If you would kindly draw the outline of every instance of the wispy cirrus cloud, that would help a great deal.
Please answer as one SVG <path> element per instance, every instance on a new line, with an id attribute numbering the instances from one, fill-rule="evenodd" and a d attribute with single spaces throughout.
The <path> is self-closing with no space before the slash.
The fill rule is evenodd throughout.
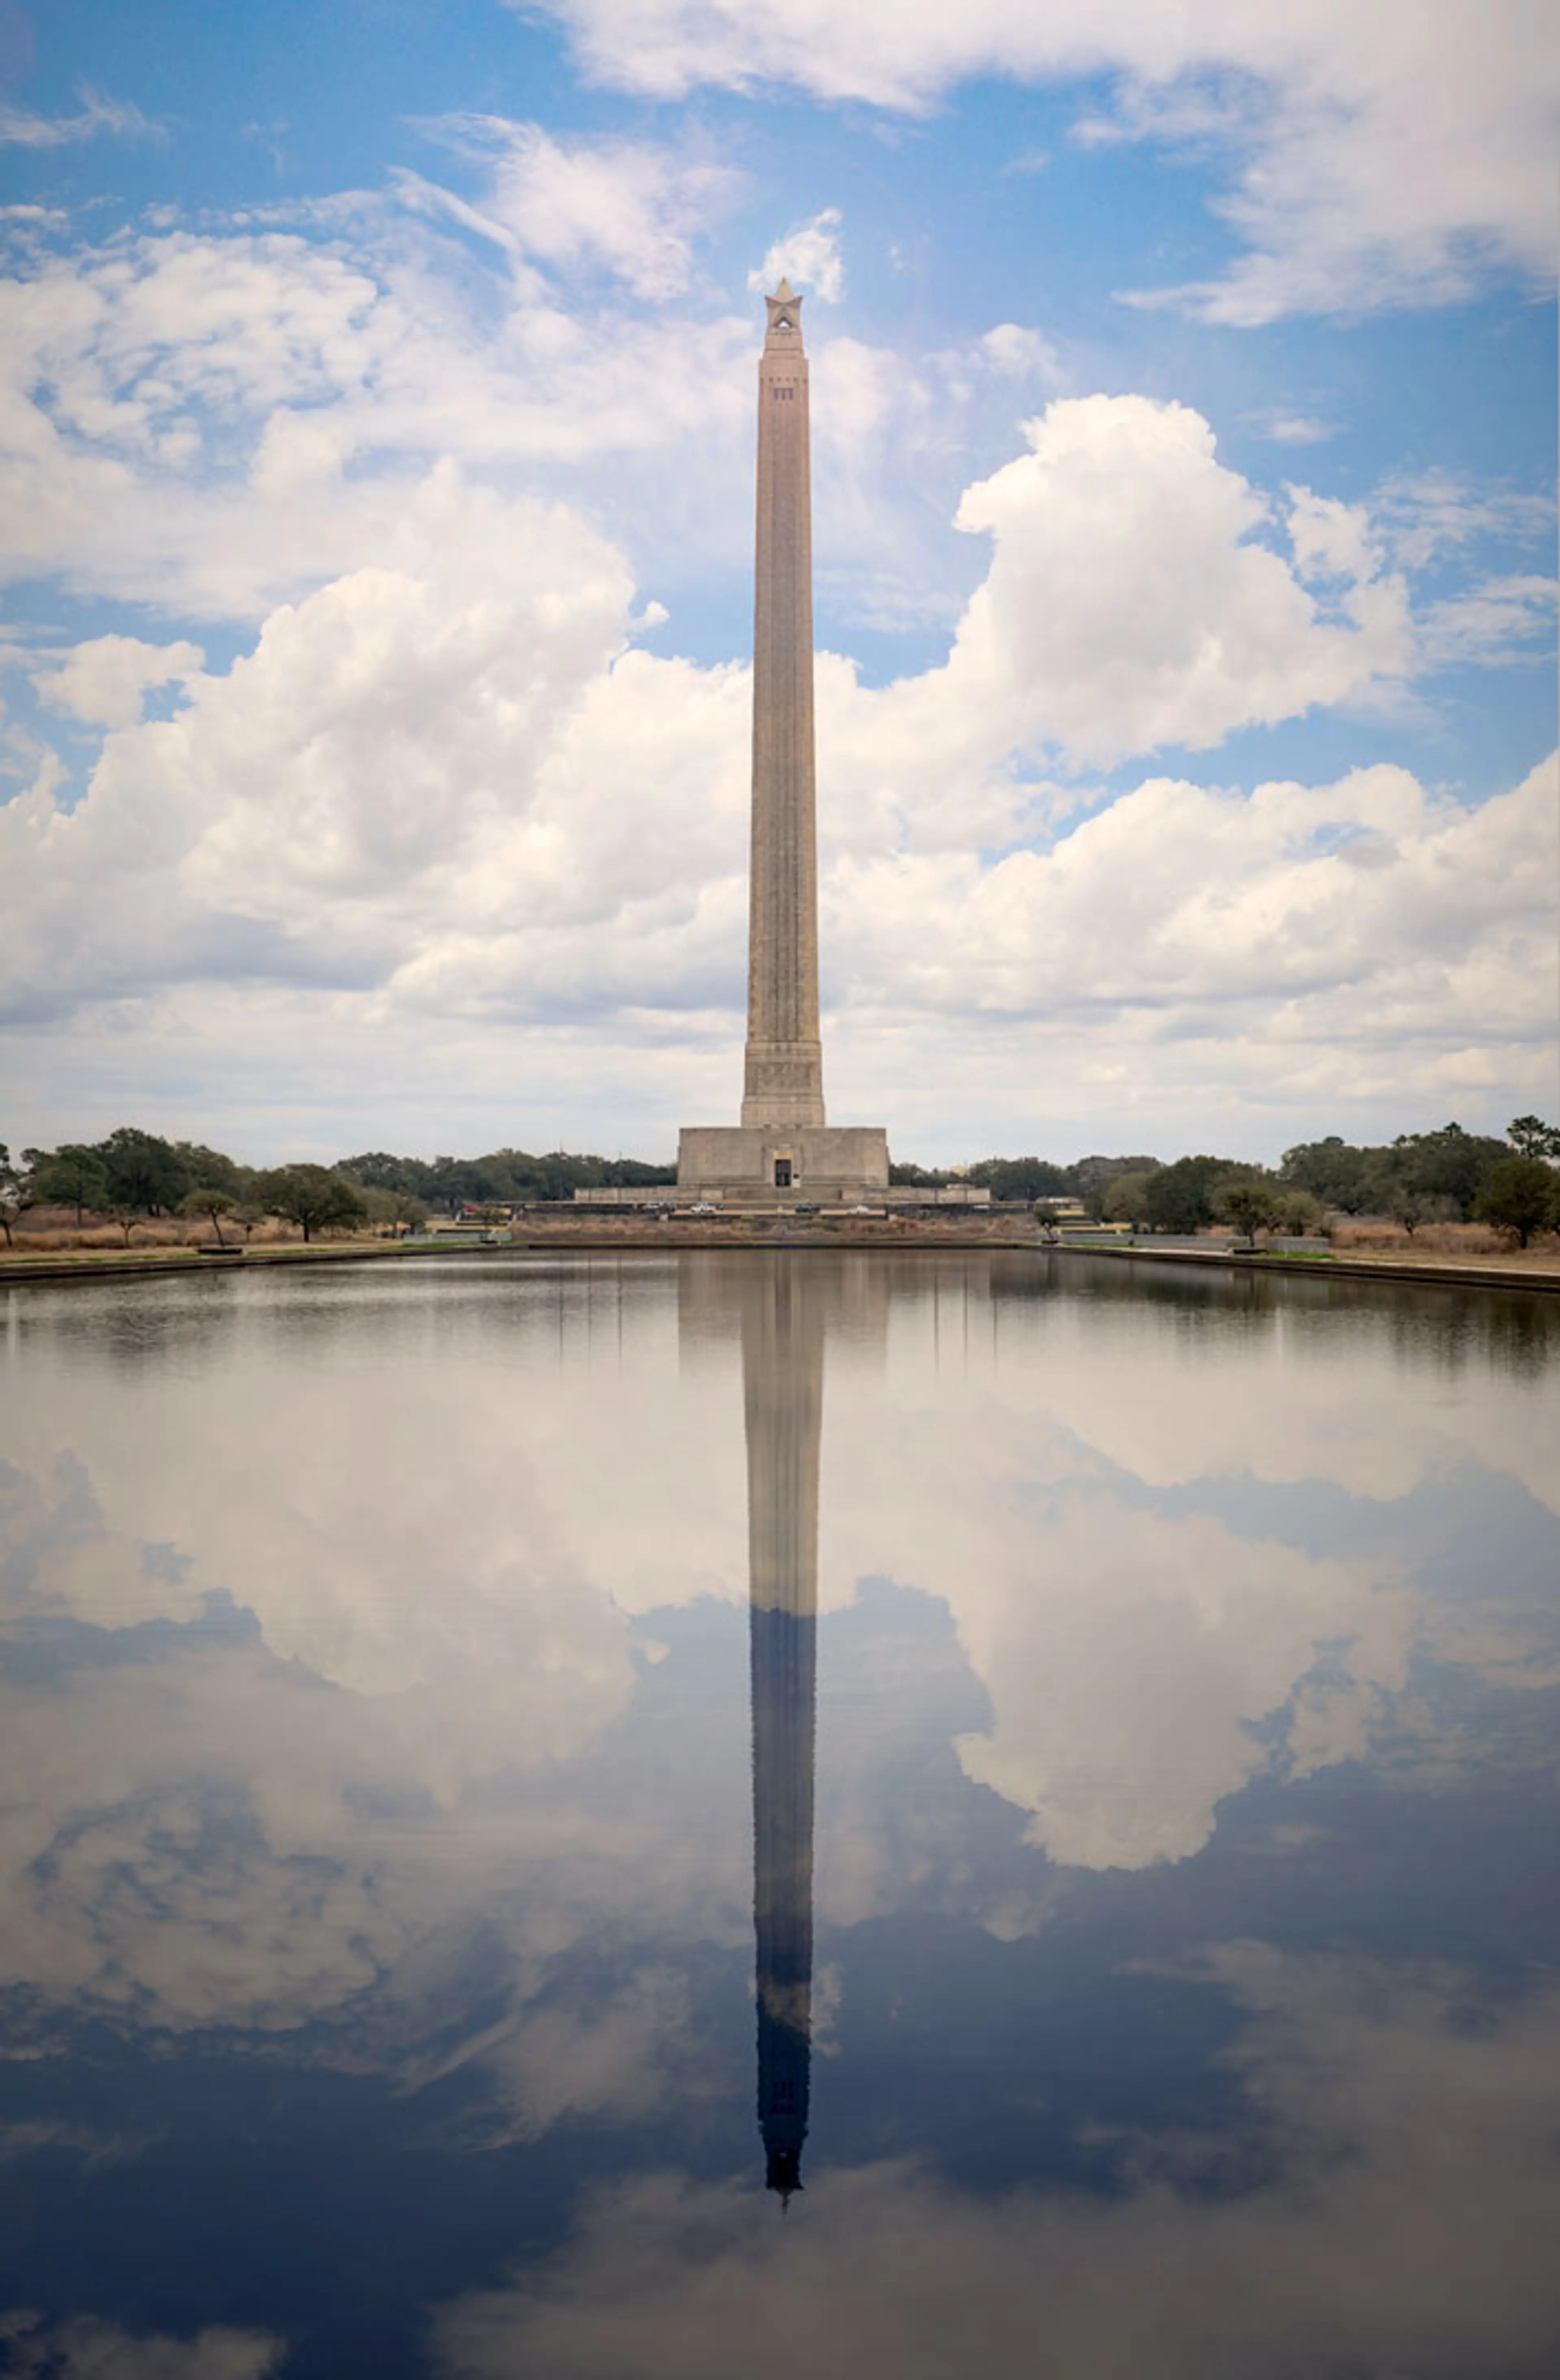
<path id="1" fill-rule="evenodd" d="M 1418 630 L 1421 665 L 1429 669 L 1454 666 L 1492 667 L 1554 658 L 1557 587 L 1554 578 L 1532 574 L 1493 576 L 1468 591 L 1429 606 Z"/>
<path id="2" fill-rule="evenodd" d="M 1324 443 L 1337 435 L 1335 427 L 1324 419 L 1284 407 L 1269 407 L 1249 413 L 1242 418 L 1260 438 L 1276 444 L 1301 445 Z"/>
<path id="3" fill-rule="evenodd" d="M 1444 561 L 1484 538 L 1498 537 L 1526 543 L 1553 541 L 1556 508 L 1553 495 L 1494 483 L 1477 485 L 1465 476 L 1441 468 L 1394 475 L 1385 480 L 1373 498 L 1373 509 L 1396 559 L 1404 566 L 1417 570 Z"/>
<path id="4" fill-rule="evenodd" d="M 0 144 L 43 151 L 105 135 L 125 138 L 163 138 L 164 128 L 132 103 L 116 99 L 85 84 L 79 91 L 79 106 L 75 114 L 49 117 L 7 103 L 0 103 Z"/>
<path id="5" fill-rule="evenodd" d="M 646 299 L 659 300 L 683 292 L 693 276 L 695 238 L 741 185 L 741 174 L 717 158 L 693 155 L 661 143 L 632 140 L 562 140 L 537 124 L 470 113 L 425 120 L 419 128 L 431 139 L 480 164 L 487 188 L 477 211 L 461 211 L 471 225 L 506 247 L 550 267 L 604 269 Z"/>

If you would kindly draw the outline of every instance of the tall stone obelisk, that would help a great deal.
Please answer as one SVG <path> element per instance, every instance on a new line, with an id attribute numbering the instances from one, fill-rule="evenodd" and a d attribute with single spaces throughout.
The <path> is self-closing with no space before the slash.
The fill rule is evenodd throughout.
<path id="1" fill-rule="evenodd" d="M 748 1011 L 742 1121 L 738 1126 L 683 1126 L 679 1141 L 678 1184 L 684 1195 L 734 1208 L 774 1208 L 804 1195 L 808 1205 L 847 1204 L 885 1195 L 890 1179 L 887 1135 L 882 1127 L 827 1127 L 824 1116 L 819 1014 L 808 370 L 800 326 L 801 301 L 784 278 L 767 301 L 768 320 L 758 374 L 758 405 Z"/>
<path id="2" fill-rule="evenodd" d="M 767 300 L 768 321 L 758 375 L 748 1019 L 742 1123 L 745 1126 L 823 1127 L 825 1119 L 819 1034 L 808 367 L 801 330 L 801 302 L 785 278 Z"/>

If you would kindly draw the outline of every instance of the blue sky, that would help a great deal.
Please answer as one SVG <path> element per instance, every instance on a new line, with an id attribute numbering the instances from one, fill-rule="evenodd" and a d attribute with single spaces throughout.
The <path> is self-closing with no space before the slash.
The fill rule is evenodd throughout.
<path id="1" fill-rule="evenodd" d="M 7 1139 L 53 1143 L 134 1120 L 257 1155 L 562 1144 L 667 1153 L 678 1124 L 734 1113 L 741 1048 L 753 370 L 764 281 L 782 268 L 805 290 L 813 377 L 826 1074 L 834 1118 L 885 1122 L 903 1155 L 1212 1147 L 1264 1157 L 1321 1131 L 1361 1136 L 1555 1107 L 1554 184 L 1560 38 L 1545 7 L 1240 7 L 971 2 L 955 18 L 920 0 L 443 0 L 217 11 L 175 1 L 30 9 L 0 4 L 0 374 L 7 536 L 0 795 Z"/>

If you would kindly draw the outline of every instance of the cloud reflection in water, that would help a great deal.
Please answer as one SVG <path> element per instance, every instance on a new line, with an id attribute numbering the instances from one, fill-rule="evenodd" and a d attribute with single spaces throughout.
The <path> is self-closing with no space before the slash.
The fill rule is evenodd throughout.
<path id="1" fill-rule="evenodd" d="M 555 1264 L 522 1259 L 283 1283 L 221 1279 L 140 1292 L 40 1293 L 12 1307 L 1 1538 L 0 1962 L 19 2077 L 60 2070 L 84 2020 L 137 2045 L 366 2078 L 440 2156 L 485 2155 L 547 2203 L 513 2285 L 405 2281 L 439 2300 L 438 2358 L 449 2372 L 688 2373 L 750 2367 L 943 2369 L 1031 2370 L 1036 2339 L 1091 2372 L 1526 2371 L 1560 2323 L 1535 2236 L 1554 2217 L 1554 1927 L 1534 1881 L 1554 1791 L 1555 1332 L 1485 1301 L 1200 1282 L 1165 1289 L 1022 1257 L 735 1259 Z M 749 1685 L 787 1818 L 760 1878 L 759 1987 L 813 2054 L 794 2113 L 811 2125 L 805 2196 L 779 2238 L 751 2127 Z M 806 1666 L 761 1658 L 766 1609 L 818 1663 L 815 1879 Z M 208 2328 L 94 2300 L 79 2311 L 146 2337 Z"/>

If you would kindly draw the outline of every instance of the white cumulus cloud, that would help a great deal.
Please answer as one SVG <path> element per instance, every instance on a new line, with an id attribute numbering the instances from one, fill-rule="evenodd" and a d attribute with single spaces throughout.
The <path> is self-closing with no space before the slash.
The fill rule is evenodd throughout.
<path id="1" fill-rule="evenodd" d="M 77 644 L 59 666 L 34 673 L 34 686 L 45 703 L 83 722 L 114 729 L 132 726 L 141 720 L 145 692 L 171 684 L 183 685 L 203 669 L 205 656 L 200 648 L 183 639 L 163 647 L 115 633 Z"/>
<path id="2" fill-rule="evenodd" d="M 808 221 L 792 228 L 770 245 L 761 264 L 747 275 L 747 287 L 756 293 L 771 293 L 784 277 L 804 296 L 813 295 L 825 304 L 838 304 L 844 295 L 844 270 L 838 235 L 842 217 L 839 209 L 827 208 Z"/>
<path id="3" fill-rule="evenodd" d="M 1457 0 L 1422 0 L 1419 6 L 1361 9 L 1340 0 L 1292 0 L 1283 10 L 1207 0 L 1168 9 L 1158 0 L 1124 0 L 1106 12 L 1091 0 L 1053 0 L 1044 8 L 1006 0 L 974 0 L 954 11 L 932 0 L 861 0 L 846 10 L 819 0 L 549 0 L 549 11 L 570 30 L 586 67 L 599 79 L 662 97 L 682 96 L 700 85 L 793 84 L 818 98 L 920 112 L 961 81 L 993 74 L 1051 83 L 1116 77 L 1114 101 L 1080 128 L 1086 138 L 1212 145 L 1228 160 L 1228 187 L 1218 206 L 1241 246 L 1224 273 L 1152 296 L 1230 325 L 1254 325 L 1295 310 L 1328 313 L 1463 298 L 1489 269 L 1546 275 L 1554 257 L 1554 160 L 1560 113 L 1560 38 L 1547 0 L 1491 0 L 1476 12 Z"/>
<path id="4" fill-rule="evenodd" d="M 1046 1070 L 1051 1095 L 1087 1100 L 1125 1067 L 1144 1099 L 1220 1059 L 1227 1086 L 1262 1083 L 1287 1101 L 1528 1079 L 1550 1014 L 1554 816 L 1546 771 L 1470 812 L 1389 767 L 1245 792 L 1155 774 L 1103 803 L 1079 771 L 1167 744 L 1192 747 L 1392 682 L 1412 659 L 1405 595 L 1360 508 L 1297 490 L 1275 503 L 1218 462 L 1209 425 L 1187 407 L 1099 397 L 1059 401 L 1030 427 L 1028 451 L 967 493 L 960 520 L 993 539 L 992 561 L 941 668 L 871 689 L 838 657 L 818 663 L 826 984 L 845 1060 L 895 1088 L 894 1037 L 920 1019 L 972 1097 L 971 1040 L 997 1032 L 981 1063 L 1009 1101 L 1019 1032 L 1060 1037 Z M 445 467 L 403 492 L 380 558 L 272 613 L 252 650 L 223 674 L 192 674 L 175 717 L 115 729 L 73 809 L 49 775 L 0 811 L 6 873 L 5 1000 L 17 1021 L 134 1013 L 143 1032 L 189 1034 L 179 986 L 205 986 L 194 1038 L 236 1030 L 210 1003 L 226 985 L 333 1002 L 310 1037 L 425 1033 L 434 1019 L 491 1017 L 591 1032 L 606 1078 L 635 1069 L 631 1050 L 648 1033 L 669 1134 L 688 1074 L 738 1034 L 744 910 L 748 674 L 636 650 L 634 580 L 622 553 L 570 509 L 496 498 Z M 137 680 L 196 669 L 196 649 L 91 640 L 45 691 L 127 719 Z M 278 1029 L 255 1006 L 241 1038 Z"/>
<path id="5" fill-rule="evenodd" d="M 449 218 L 354 200 L 311 227 L 139 234 L 35 262 L 0 291 L 0 499 L 10 491 L 12 572 L 161 607 L 178 627 L 9 650 L 49 710 L 110 731 L 83 790 L 19 719 L 10 758 L 32 786 L 0 810 L 7 1013 L 37 1029 L 16 1061 L 40 1139 L 75 1134 L 82 1099 L 112 1125 L 135 1081 L 79 1028 L 127 1031 L 150 1082 L 175 1047 L 200 1101 L 225 1048 L 296 1116 L 299 1018 L 341 1114 L 389 1062 L 479 1106 L 505 1063 L 479 1040 L 486 1021 L 527 1033 L 531 1090 L 550 1114 L 588 1088 L 662 1146 L 693 1095 L 724 1107 L 723 1054 L 740 1035 L 748 724 L 747 672 L 637 649 L 679 594 L 659 571 L 747 565 L 753 324 L 691 308 L 662 346 L 653 407 L 617 293 L 683 273 L 706 165 L 685 149 L 565 144 L 510 124 L 486 127 L 481 203 L 505 260 L 477 285 L 448 271 Z M 1395 771 L 1343 771 L 1330 786 L 1190 783 L 1181 756 L 1315 710 L 1395 698 L 1431 663 L 1499 661 L 1537 642 L 1549 586 L 1518 568 L 1468 581 L 1476 542 L 1532 528 L 1535 500 L 1432 475 L 1362 504 L 1309 486 L 1263 487 L 1227 466 L 1203 415 L 1140 395 L 1058 395 L 1012 444 L 1011 412 L 1052 391 L 1063 368 L 1046 332 L 1010 321 L 960 347 L 908 357 L 850 336 L 816 340 L 818 574 L 870 623 L 949 624 L 942 665 L 868 686 L 846 655 L 818 656 L 826 969 L 837 1097 L 889 1098 L 910 1135 L 935 1092 L 914 1046 L 937 1051 L 936 1135 L 1040 1131 L 1039 1047 L 1058 1133 L 1113 1099 L 1251 1096 L 1297 1102 L 1478 1097 L 1544 1104 L 1539 1035 L 1554 953 L 1537 877 L 1549 839 L 1542 780 L 1466 814 Z M 611 300 L 571 310 L 545 275 L 584 261 L 614 276 Z M 204 671 L 205 620 L 249 623 L 237 661 Z M 1106 802 L 1088 772 L 1137 759 L 1144 776 Z M 998 464 L 958 494 L 973 421 Z M 175 716 L 139 722 L 141 696 L 159 683 L 184 691 Z M 1411 613 L 1406 573 L 1441 569 L 1426 614 Z M 1513 804 L 1530 839 L 1504 860 Z M 832 209 L 802 229 L 833 243 Z"/>
<path id="6" fill-rule="evenodd" d="M 1336 703 L 1409 665 L 1408 592 L 1399 578 L 1378 576 L 1363 520 L 1346 506 L 1332 504 L 1319 531 L 1314 501 L 1297 497 L 1289 515 L 1294 565 L 1258 540 L 1270 508 L 1243 478 L 1218 463 L 1210 425 L 1191 408 L 1134 396 L 1060 399 L 1027 429 L 1032 452 L 966 492 L 957 518 L 961 528 L 993 535 L 993 569 L 966 612 L 942 687 L 961 710 L 1002 719 L 1013 747 L 1046 742 L 1077 761 L 1106 763 L 1171 743 L 1203 749 L 1243 724 L 1294 716 L 1317 703 Z M 1331 618 L 1301 582 L 1316 560 L 1348 584 Z"/>

